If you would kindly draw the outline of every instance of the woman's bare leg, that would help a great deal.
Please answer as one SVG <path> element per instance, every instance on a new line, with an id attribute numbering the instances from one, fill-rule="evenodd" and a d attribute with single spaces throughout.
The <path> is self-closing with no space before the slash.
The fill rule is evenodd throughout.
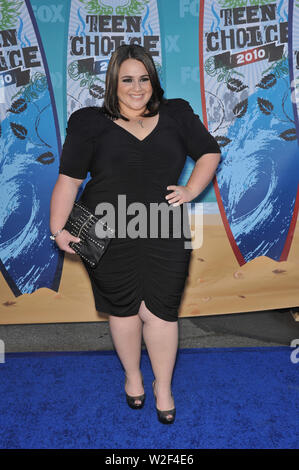
<path id="1" fill-rule="evenodd" d="M 155 391 L 157 398 L 157 408 L 161 410 L 171 410 L 174 406 L 174 401 L 171 395 L 171 386 L 172 376 L 176 358 L 178 346 L 178 322 L 171 322 L 163 320 L 154 315 L 150 311 L 145 305 L 144 301 L 142 301 L 139 312 L 140 317 L 144 323 L 143 330 L 143 336 L 147 349 L 156 381 L 155 386 Z"/>
<path id="2" fill-rule="evenodd" d="M 141 348 L 142 334 L 142 321 L 138 315 L 127 317 L 117 317 L 109 314 L 109 324 L 113 342 L 117 353 L 124 368 L 127 379 L 125 390 L 129 395 L 134 396 L 142 395 L 145 392 L 142 384 L 142 377 L 140 369 Z M 135 403 L 140 404 L 140 400 L 136 400 Z"/>

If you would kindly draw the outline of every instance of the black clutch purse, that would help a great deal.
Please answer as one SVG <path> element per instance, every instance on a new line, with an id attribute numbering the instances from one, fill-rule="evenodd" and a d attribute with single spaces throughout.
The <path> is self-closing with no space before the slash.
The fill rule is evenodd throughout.
<path id="1" fill-rule="evenodd" d="M 70 242 L 69 245 L 75 252 L 93 268 L 95 268 L 103 255 L 107 249 L 110 242 L 115 232 L 112 228 L 108 227 L 107 223 L 103 223 L 100 219 L 100 217 L 94 214 L 85 206 L 80 202 L 75 202 L 71 212 L 64 227 L 68 231 L 74 236 L 80 238 L 80 243 Z M 96 234 L 100 232 L 96 228 L 96 224 L 102 224 L 101 231 L 105 231 L 106 235 L 100 237 Z"/>

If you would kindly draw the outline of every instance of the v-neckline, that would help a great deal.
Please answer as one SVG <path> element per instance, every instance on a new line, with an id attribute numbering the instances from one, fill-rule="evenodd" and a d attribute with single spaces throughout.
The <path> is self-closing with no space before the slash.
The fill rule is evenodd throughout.
<path id="1" fill-rule="evenodd" d="M 161 107 L 160 107 L 158 115 L 158 119 L 157 123 L 150 133 L 145 137 L 142 139 L 140 139 L 137 137 L 131 132 L 127 130 L 123 127 L 118 124 L 112 120 L 112 119 L 105 115 L 106 118 L 110 121 L 111 121 L 114 126 L 116 126 L 122 130 L 127 134 L 137 141 L 137 142 L 142 143 L 152 136 L 152 135 L 157 129 L 160 123 L 161 117 Z"/>

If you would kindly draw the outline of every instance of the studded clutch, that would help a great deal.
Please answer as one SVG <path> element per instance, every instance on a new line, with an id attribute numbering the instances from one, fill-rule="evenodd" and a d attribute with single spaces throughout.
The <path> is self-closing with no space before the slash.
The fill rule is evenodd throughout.
<path id="1" fill-rule="evenodd" d="M 106 251 L 110 242 L 114 235 L 115 231 L 105 223 L 101 222 L 100 217 L 94 214 L 84 205 L 80 202 L 75 202 L 71 212 L 65 224 L 64 229 L 68 230 L 73 236 L 80 238 L 80 242 L 70 242 L 69 246 L 84 260 L 93 268 L 95 268 Z"/>

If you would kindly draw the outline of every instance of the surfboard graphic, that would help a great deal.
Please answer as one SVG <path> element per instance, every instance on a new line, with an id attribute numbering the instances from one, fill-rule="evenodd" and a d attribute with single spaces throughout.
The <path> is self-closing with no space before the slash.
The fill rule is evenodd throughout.
<path id="1" fill-rule="evenodd" d="M 293 52 L 289 55 L 290 77 L 292 94 L 291 99 L 292 97 L 293 110 L 294 114 L 297 133 L 297 137 L 299 138 L 299 4 L 294 2 L 294 0 L 289 0 L 289 50 Z"/>
<path id="2" fill-rule="evenodd" d="M 67 90 L 66 94 L 67 98 L 66 107 L 67 112 L 66 121 L 76 109 L 88 106 L 101 106 L 104 97 L 106 73 L 111 54 L 121 44 L 139 44 L 145 47 L 151 54 L 163 88 L 162 56 L 161 51 L 159 16 L 156 0 L 99 0 L 95 2 L 91 0 L 72 0 L 70 5 L 66 69 L 67 74 L 66 81 Z M 76 199 L 78 199 L 90 178 L 89 174 L 80 187 Z"/>
<path id="3" fill-rule="evenodd" d="M 298 212 L 299 159 L 294 110 L 292 103 L 288 57 L 293 53 L 288 50 L 288 1 L 282 0 L 266 4 L 262 2 L 242 2 L 242 7 L 237 0 L 205 0 L 200 2 L 199 29 L 201 91 L 204 122 L 217 140 L 222 149 L 222 160 L 217 171 L 214 187 L 223 222 L 234 253 L 240 265 L 261 256 L 266 256 L 278 261 L 287 260 Z"/>
<path id="4" fill-rule="evenodd" d="M 34 292 L 37 288 L 46 287 L 57 290 L 59 283 L 63 256 L 49 239 L 49 209 L 51 193 L 58 174 L 60 147 L 60 138 L 57 117 L 52 88 L 44 52 L 33 12 L 29 1 L 2 0 L 1 4 L 0 31 L 2 50 L 0 61 L 0 95 L 1 131 L 0 143 L 1 147 L 0 222 L 0 265 L 2 274 L 15 296 Z"/>
<path id="5" fill-rule="evenodd" d="M 67 118 L 75 110 L 80 107 L 101 105 L 104 96 L 106 71 L 111 54 L 119 45 L 133 43 L 140 44 L 150 51 L 159 74 L 162 74 L 162 69 L 160 35 L 159 18 L 156 0 L 107 0 L 95 2 L 88 0 L 72 0 L 70 8 L 68 36 L 67 67 Z"/>

